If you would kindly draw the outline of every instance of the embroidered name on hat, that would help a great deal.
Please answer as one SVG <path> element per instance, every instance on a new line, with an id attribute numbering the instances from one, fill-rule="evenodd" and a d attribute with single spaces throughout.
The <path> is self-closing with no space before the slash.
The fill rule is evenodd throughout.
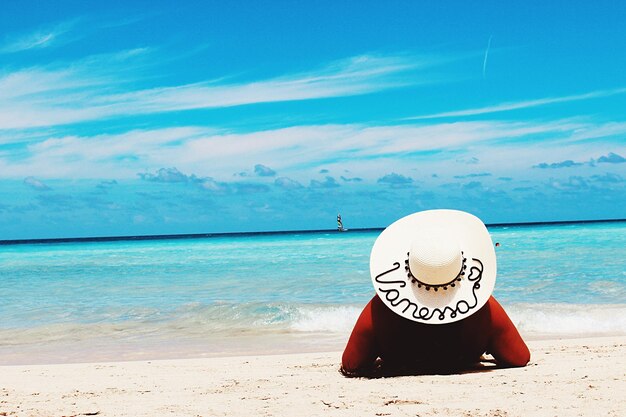
<path id="1" fill-rule="evenodd" d="M 483 271 L 483 264 L 478 258 L 471 258 L 475 265 L 470 266 L 469 274 L 466 279 L 472 284 L 472 298 L 469 302 L 465 300 L 461 300 L 456 303 L 454 307 L 446 306 L 442 309 L 438 308 L 431 308 L 424 306 L 420 306 L 406 297 L 402 297 L 398 288 L 405 288 L 407 284 L 405 280 L 396 280 L 390 281 L 382 279 L 388 274 L 398 270 L 401 266 L 400 262 L 394 262 L 392 268 L 379 274 L 375 278 L 376 282 L 385 286 L 376 288 L 385 298 L 393 309 L 401 311 L 401 315 L 405 315 L 410 309 L 414 309 L 410 315 L 415 319 L 427 321 L 436 318 L 440 320 L 444 320 L 448 312 L 450 318 L 456 318 L 458 314 L 465 314 L 476 307 L 478 303 L 478 299 L 476 292 L 480 287 Z M 464 274 L 467 266 L 463 257 L 463 265 L 458 276 L 445 286 L 454 286 L 455 281 L 459 281 Z M 428 285 L 437 291 L 438 287 L 443 287 L 444 285 L 436 286 Z M 417 278 L 409 276 L 409 280 L 418 282 Z M 427 285 L 422 282 L 421 285 Z"/>

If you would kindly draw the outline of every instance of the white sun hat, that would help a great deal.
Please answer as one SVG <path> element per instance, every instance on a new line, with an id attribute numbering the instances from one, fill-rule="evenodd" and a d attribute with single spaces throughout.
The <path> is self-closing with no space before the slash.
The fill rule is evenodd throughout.
<path id="1" fill-rule="evenodd" d="M 378 295 L 385 305 L 400 316 L 417 322 L 429 324 L 445 324 L 464 319 L 477 311 L 487 302 L 493 291 L 496 278 L 496 257 L 493 243 L 485 224 L 474 215 L 462 211 L 441 209 L 421 211 L 399 219 L 384 230 L 374 243 L 370 259 L 370 271 L 373 284 Z"/>

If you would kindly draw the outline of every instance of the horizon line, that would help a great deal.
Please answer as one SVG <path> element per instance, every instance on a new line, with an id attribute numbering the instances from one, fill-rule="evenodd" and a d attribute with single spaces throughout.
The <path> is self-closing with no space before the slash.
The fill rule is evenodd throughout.
<path id="1" fill-rule="evenodd" d="M 316 229 L 273 231 L 241 232 L 188 233 L 184 234 L 129 235 L 111 236 L 78 237 L 50 238 L 10 239 L 0 240 L 0 246 L 31 244 L 57 244 L 64 243 L 97 242 L 134 241 L 163 240 L 196 239 L 234 236 L 239 237 L 266 235 L 307 234 L 332 233 L 363 232 L 382 231 L 386 227 L 371 227 L 367 228 L 359 228 L 349 229 L 343 232 L 336 229 Z M 597 223 L 626 222 L 626 218 L 616 219 L 574 220 L 529 222 L 497 223 L 486 224 L 487 227 L 534 226 Z"/>

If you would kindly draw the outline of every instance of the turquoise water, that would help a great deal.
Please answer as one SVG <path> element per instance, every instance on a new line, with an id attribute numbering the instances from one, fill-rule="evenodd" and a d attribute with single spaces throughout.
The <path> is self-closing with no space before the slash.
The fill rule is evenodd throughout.
<path id="1" fill-rule="evenodd" d="M 369 273 L 369 251 L 379 232 L 347 232 L 213 237 L 202 239 L 64 243 L 0 246 L 0 362 L 7 363 L 123 359 L 341 349 L 361 309 L 373 294 Z M 498 273 L 495 294 L 526 337 L 626 333 L 626 222 L 537 226 L 490 227 L 493 241 L 498 243 Z"/>

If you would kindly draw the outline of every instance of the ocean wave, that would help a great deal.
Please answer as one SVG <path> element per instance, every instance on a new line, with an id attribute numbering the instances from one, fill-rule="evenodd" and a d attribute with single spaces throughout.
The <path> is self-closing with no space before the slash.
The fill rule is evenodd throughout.
<path id="1" fill-rule="evenodd" d="M 269 337 L 282 334 L 303 337 L 316 334 L 339 338 L 348 337 L 362 309 L 361 305 L 273 303 L 216 303 L 209 305 L 191 303 L 168 312 L 136 311 L 131 314 L 122 311 L 109 317 L 112 321 L 86 323 L 68 322 L 21 328 L 0 328 L 0 347 L 50 343 L 75 342 L 100 339 L 119 340 L 193 340 L 209 342 L 236 337 Z M 626 304 L 603 305 L 599 304 L 527 304 L 505 304 L 505 309 L 522 334 L 529 337 L 549 337 L 622 334 L 626 334 Z"/>
<path id="2" fill-rule="evenodd" d="M 361 307 L 351 306 L 308 306 L 306 307 L 301 307 L 297 309 L 290 326 L 292 330 L 300 332 L 350 332 L 356 321 L 361 311 Z"/>
<path id="3" fill-rule="evenodd" d="M 626 334 L 626 304 L 539 304 L 520 303 L 504 306 L 512 320 L 523 334 L 531 336 L 573 336 Z"/>
<path id="4" fill-rule="evenodd" d="M 504 306 L 513 322 L 524 335 L 547 337 L 626 334 L 626 304 L 596 304 L 518 303 Z M 290 330 L 300 332 L 332 332 L 349 334 L 361 311 L 361 307 L 353 306 L 316 306 L 300 306 L 290 313 Z"/>

